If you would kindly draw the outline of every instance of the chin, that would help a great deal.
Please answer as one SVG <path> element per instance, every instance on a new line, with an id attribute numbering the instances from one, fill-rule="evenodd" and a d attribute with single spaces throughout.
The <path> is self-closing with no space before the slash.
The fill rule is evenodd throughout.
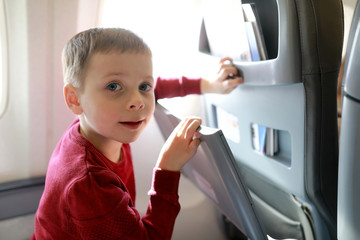
<path id="1" fill-rule="evenodd" d="M 139 137 L 139 135 L 131 138 L 123 139 L 123 141 L 119 141 L 125 144 L 129 144 L 135 142 Z"/>

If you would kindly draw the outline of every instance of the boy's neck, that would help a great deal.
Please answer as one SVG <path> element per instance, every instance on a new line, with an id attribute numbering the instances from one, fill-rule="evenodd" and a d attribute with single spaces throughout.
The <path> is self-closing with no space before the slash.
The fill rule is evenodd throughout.
<path id="1" fill-rule="evenodd" d="M 111 161 L 115 163 L 120 163 L 122 160 L 122 143 L 115 141 L 111 140 L 103 141 L 95 141 L 87 136 L 86 135 L 84 131 L 82 129 L 80 124 L 79 130 L 80 134 L 90 142 L 107 158 Z"/>

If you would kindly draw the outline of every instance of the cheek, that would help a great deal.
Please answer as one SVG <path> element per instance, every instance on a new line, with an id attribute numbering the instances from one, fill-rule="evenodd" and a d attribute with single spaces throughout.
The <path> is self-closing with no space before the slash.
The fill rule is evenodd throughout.
<path id="1" fill-rule="evenodd" d="M 90 118 L 94 121 L 103 121 L 107 122 L 111 119 L 115 119 L 116 115 L 116 111 L 114 111 L 115 107 L 111 103 L 107 102 L 106 103 L 102 101 L 98 100 L 94 98 L 95 99 L 90 99 L 85 103 L 83 104 L 85 105 L 84 110 L 85 115 Z"/>
<path id="2" fill-rule="evenodd" d="M 149 112 L 149 116 L 150 115 L 152 116 L 154 112 L 155 108 L 155 99 L 153 95 L 151 98 L 150 96 L 148 100 L 147 101 L 147 107 Z"/>

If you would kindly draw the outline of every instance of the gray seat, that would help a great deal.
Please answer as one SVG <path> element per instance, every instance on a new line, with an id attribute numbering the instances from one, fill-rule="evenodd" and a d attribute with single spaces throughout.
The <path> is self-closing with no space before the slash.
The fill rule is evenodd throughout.
<path id="1" fill-rule="evenodd" d="M 210 95 L 205 97 L 208 124 L 213 127 L 219 127 L 218 114 L 226 113 L 236 119 L 238 125 L 239 141 L 228 139 L 229 145 L 245 178 L 252 195 L 257 213 L 267 234 L 275 238 L 318 239 L 336 239 L 337 221 L 338 136 L 336 91 L 338 74 L 340 69 L 343 38 L 343 13 L 341 0 L 243 0 L 243 3 L 250 2 L 255 3 L 260 19 L 269 56 L 269 60 L 251 63 L 235 62 L 244 77 L 245 83 L 227 96 Z M 255 151 L 252 144 L 251 126 L 254 123 L 275 129 L 279 132 L 279 153 L 273 156 L 267 156 Z M 203 24 L 200 40 L 200 51 L 211 54 L 207 44 L 206 29 Z"/>
<path id="2" fill-rule="evenodd" d="M 360 180 L 360 155 L 359 153 L 360 141 L 360 67 L 360 4 L 358 1 L 355 9 L 350 32 L 346 53 L 343 80 L 343 93 L 342 118 L 340 140 L 339 163 L 339 180 L 338 203 L 338 240 L 352 240 L 359 239 L 360 233 L 360 208 L 359 204 L 360 200 L 360 192 L 359 188 Z"/>

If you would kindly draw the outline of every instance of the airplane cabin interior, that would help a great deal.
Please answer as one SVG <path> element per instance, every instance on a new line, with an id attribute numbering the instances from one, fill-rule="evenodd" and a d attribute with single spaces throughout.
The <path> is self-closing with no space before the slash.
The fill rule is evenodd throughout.
<path id="1" fill-rule="evenodd" d="M 221 31 L 235 31 L 244 27 L 243 32 L 254 37 L 247 46 L 246 53 L 232 62 L 245 82 L 228 94 L 208 94 L 161 100 L 157 103 L 154 118 L 137 142 L 132 144 L 137 192 L 136 207 L 142 215 L 146 211 L 152 171 L 161 147 L 181 118 L 187 115 L 202 116 L 201 144 L 195 157 L 183 168 L 179 191 L 181 210 L 175 225 L 172 239 L 212 239 L 216 240 L 249 239 L 354 240 L 360 238 L 360 174 L 360 158 L 357 149 L 360 145 L 360 2 L 356 0 L 231 0 L 224 1 L 206 0 L 167 1 L 65 0 L 0 0 L 0 239 L 14 240 L 29 239 L 34 231 L 34 215 L 44 188 L 47 165 L 55 145 L 74 117 L 64 103 L 62 89 L 61 51 L 67 40 L 80 31 L 97 26 L 130 28 L 144 38 L 153 50 L 154 75 L 199 75 L 212 73 L 220 56 L 244 51 L 235 44 L 244 38 L 244 34 L 230 36 Z M 221 40 L 233 37 L 235 43 L 224 47 Z M 254 12 L 255 22 L 249 20 L 249 8 Z M 258 47 L 253 52 L 254 40 Z M 213 4 L 219 8 L 206 8 Z"/>

